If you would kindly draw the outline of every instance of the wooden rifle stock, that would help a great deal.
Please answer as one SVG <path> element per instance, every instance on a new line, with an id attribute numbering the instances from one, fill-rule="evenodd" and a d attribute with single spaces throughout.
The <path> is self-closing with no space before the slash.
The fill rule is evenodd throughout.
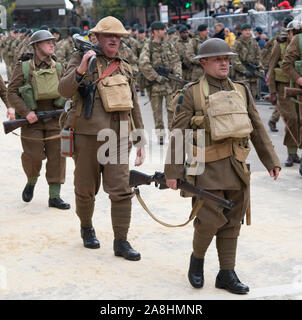
<path id="1" fill-rule="evenodd" d="M 285 87 L 284 90 L 284 98 L 292 97 L 296 97 L 300 95 L 302 96 L 302 89 L 300 88 L 295 88 Z"/>
<path id="2" fill-rule="evenodd" d="M 29 122 L 25 119 L 17 119 L 16 120 L 12 120 L 4 121 L 3 123 L 5 135 L 20 127 L 24 126 L 25 124 L 29 124 Z M 46 111 L 38 112 L 36 113 L 38 120 L 42 120 L 46 121 L 57 116 L 60 116 L 64 109 L 57 109 L 59 110 Z"/>

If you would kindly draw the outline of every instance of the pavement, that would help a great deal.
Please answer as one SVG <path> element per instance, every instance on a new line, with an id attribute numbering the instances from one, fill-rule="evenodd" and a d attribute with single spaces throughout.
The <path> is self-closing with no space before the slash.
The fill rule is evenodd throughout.
<path id="1" fill-rule="evenodd" d="M 243 225 L 238 243 L 236 271 L 241 281 L 250 287 L 250 293 L 244 296 L 231 294 L 223 290 L 214 288 L 215 278 L 219 268 L 214 240 L 209 248 L 205 260 L 205 284 L 203 289 L 198 290 L 191 287 L 187 278 L 187 274 L 192 245 L 193 228 L 192 223 L 182 228 L 167 228 L 158 224 L 145 213 L 136 199 L 133 200 L 132 221 L 128 239 L 136 250 L 141 251 L 142 259 L 138 262 L 127 261 L 114 256 L 112 249 L 113 238 L 110 214 L 110 202 L 107 195 L 100 189 L 95 205 L 94 224 L 102 248 L 96 250 L 90 250 L 83 247 L 80 235 L 79 221 L 75 212 L 73 181 L 74 165 L 72 159 L 67 159 L 66 182 L 62 188 L 62 198 L 71 204 L 71 210 L 61 211 L 47 206 L 48 196 L 48 188 L 45 178 L 45 162 L 31 203 L 22 203 L 21 194 L 26 182 L 20 159 L 22 150 L 20 139 L 14 135 L 0 132 L 0 145 L 1 149 L 0 164 L 0 299 L 35 300 L 45 299 L 74 300 L 80 299 L 115 300 L 264 300 L 302 300 L 302 178 L 298 172 L 298 164 L 291 168 L 285 168 L 286 149 L 283 145 L 284 127 L 281 119 L 277 125 L 279 132 L 273 133 L 268 131 L 282 164 L 282 169 L 278 180 L 274 181 L 263 166 L 253 148 L 248 160 L 251 165 L 252 174 L 251 178 L 252 226 Z M 190 199 L 179 198 L 179 193 L 171 190 L 159 190 L 152 186 L 143 186 L 140 192 L 151 210 L 160 219 L 173 224 L 184 222 L 187 218 L 190 211 Z M 162 172 L 167 144 L 159 146 L 151 132 L 154 124 L 150 105 L 147 97 L 139 97 L 144 122 L 150 138 L 146 161 L 138 170 L 151 174 L 156 170 Z M 269 104 L 256 104 L 266 129 L 268 120 L 273 110 Z M 5 109 L 1 101 L 0 118 L 5 121 Z M 0 71 L 5 79 L 5 67 L 0 63 Z M 133 150 L 130 159 L 132 169 L 135 156 Z"/>

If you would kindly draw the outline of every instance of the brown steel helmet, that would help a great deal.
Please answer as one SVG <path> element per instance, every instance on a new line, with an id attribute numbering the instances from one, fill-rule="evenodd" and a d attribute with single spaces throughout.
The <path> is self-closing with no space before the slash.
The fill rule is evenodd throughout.
<path id="1" fill-rule="evenodd" d="M 114 34 L 122 36 L 128 36 L 129 32 L 125 29 L 121 21 L 114 17 L 110 16 L 109 16 L 100 20 L 94 28 L 90 29 L 90 32 L 93 33 L 110 34 Z"/>
<path id="2" fill-rule="evenodd" d="M 35 32 L 34 32 L 31 37 L 28 45 L 32 45 L 32 44 L 47 40 L 53 40 L 55 41 L 56 39 L 49 31 L 45 30 L 39 30 Z"/>
<path id="3" fill-rule="evenodd" d="M 224 40 L 217 38 L 211 38 L 202 43 L 199 47 L 197 56 L 194 57 L 194 59 L 198 59 L 217 56 L 228 55 L 232 56 L 233 55 L 237 55 L 236 53 L 232 52 L 232 51 L 229 45 Z"/>

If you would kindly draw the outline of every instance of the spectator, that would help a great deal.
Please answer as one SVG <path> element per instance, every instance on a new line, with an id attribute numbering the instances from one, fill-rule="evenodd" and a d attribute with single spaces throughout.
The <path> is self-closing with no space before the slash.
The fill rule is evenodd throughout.
<path id="1" fill-rule="evenodd" d="M 232 32 L 231 31 L 227 26 L 224 30 L 225 37 L 225 41 L 227 42 L 230 47 L 231 49 L 233 45 L 236 40 L 236 37 L 234 33 Z"/>
<path id="2" fill-rule="evenodd" d="M 214 33 L 213 38 L 219 38 L 223 40 L 225 40 L 224 28 L 225 28 L 224 24 L 222 23 L 217 23 L 215 24 L 214 25 Z"/>
<path id="3" fill-rule="evenodd" d="M 279 10 L 282 10 L 293 9 L 293 8 L 288 1 L 284 1 L 278 4 L 278 6 Z"/>
<path id="4" fill-rule="evenodd" d="M 260 27 L 256 27 L 254 31 L 255 39 L 256 39 L 261 50 L 263 50 L 264 46 L 265 46 L 266 42 L 265 40 L 261 38 L 261 36 L 263 33 L 263 29 Z"/>

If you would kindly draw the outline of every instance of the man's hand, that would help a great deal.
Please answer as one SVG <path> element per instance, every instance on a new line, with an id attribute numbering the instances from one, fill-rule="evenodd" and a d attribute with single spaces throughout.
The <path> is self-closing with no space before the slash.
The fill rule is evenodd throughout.
<path id="1" fill-rule="evenodd" d="M 15 109 L 10 107 L 7 109 L 7 113 L 6 115 L 9 120 L 15 120 Z"/>
<path id="2" fill-rule="evenodd" d="M 277 94 L 275 93 L 271 93 L 270 96 L 270 101 L 273 105 L 277 105 Z"/>
<path id="3" fill-rule="evenodd" d="M 177 184 L 177 179 L 166 179 L 166 185 L 171 189 L 176 190 L 178 189 Z"/>
<path id="4" fill-rule="evenodd" d="M 30 124 L 34 123 L 38 121 L 38 119 L 35 113 L 36 112 L 31 111 L 26 117 L 26 119 Z"/>
<path id="5" fill-rule="evenodd" d="M 269 171 L 270 176 L 274 178 L 274 180 L 278 180 L 277 179 L 279 175 L 280 169 L 279 167 L 274 167 L 273 169 Z"/>
<path id="6" fill-rule="evenodd" d="M 136 153 L 135 166 L 139 166 L 143 164 L 145 159 L 145 150 L 144 146 L 142 147 L 137 149 Z"/>
<path id="7" fill-rule="evenodd" d="M 167 78 L 164 77 L 160 75 L 156 78 L 156 80 L 159 84 L 163 84 L 166 80 L 167 82 Z"/>
<path id="8" fill-rule="evenodd" d="M 90 50 L 85 54 L 84 54 L 80 65 L 76 70 L 79 75 L 83 75 L 88 69 L 88 64 L 89 60 L 91 57 L 96 55 L 95 51 L 91 50 Z"/>
<path id="9" fill-rule="evenodd" d="M 299 86 L 302 86 L 302 77 L 299 77 L 296 82 Z"/>

